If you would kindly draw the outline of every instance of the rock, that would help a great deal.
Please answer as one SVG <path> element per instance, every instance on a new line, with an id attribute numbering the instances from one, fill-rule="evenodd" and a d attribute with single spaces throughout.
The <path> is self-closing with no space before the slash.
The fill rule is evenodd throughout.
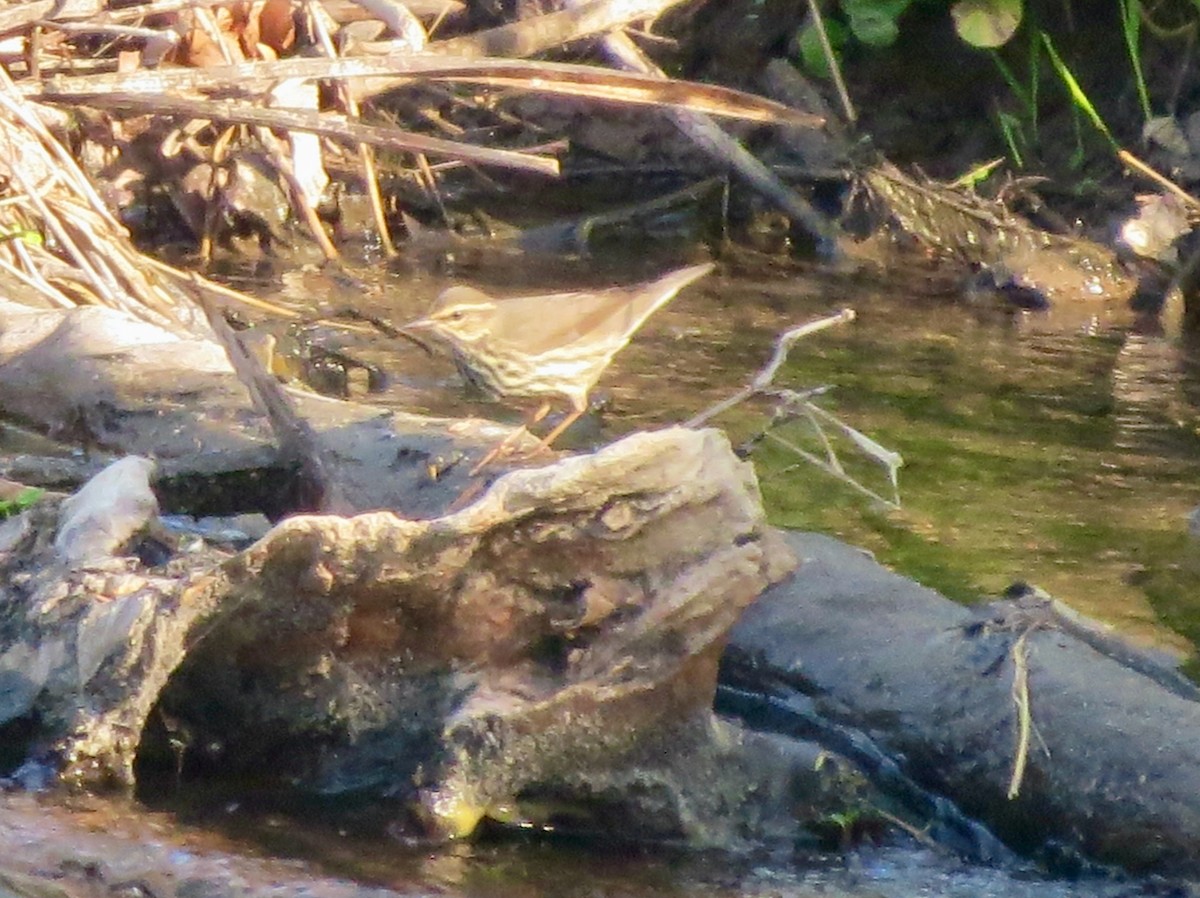
<path id="1" fill-rule="evenodd" d="M 506 474 L 470 508 L 430 522 L 407 521 L 387 512 L 350 518 L 304 517 L 284 522 L 255 547 L 224 566 L 204 589 L 208 601 L 231 610 L 209 621 L 207 640 L 183 663 L 163 702 L 174 716 L 217 697 L 226 717 L 191 720 L 194 729 L 229 745 L 238 758 L 286 755 L 302 766 L 311 763 L 314 733 L 336 734 L 322 749 L 320 781 L 325 789 L 394 791 L 408 787 L 421 764 L 420 800 L 435 830 L 465 835 L 491 808 L 514 803 L 522 791 L 587 779 L 618 767 L 648 739 L 708 718 L 723 637 L 746 603 L 790 568 L 790 558 L 764 525 L 751 468 L 735 460 L 722 435 L 675 429 L 633 436 L 590 456 Z M 284 688 L 306 670 L 304 701 Z M 274 721 L 273 727 L 245 729 L 253 719 Z"/>
<path id="2" fill-rule="evenodd" d="M 54 542 L 55 550 L 68 566 L 79 567 L 100 562 L 119 553 L 137 533 L 144 530 L 158 515 L 158 501 L 150 486 L 150 478 L 155 468 L 154 462 L 143 457 L 129 456 L 114 462 L 92 478 L 75 494 L 62 502 L 58 530 Z"/>
<path id="3" fill-rule="evenodd" d="M 388 512 L 287 518 L 247 550 L 214 565 L 190 554 L 163 570 L 129 569 L 136 586 L 96 604 L 115 582 L 64 569 L 44 534 L 0 562 L 6 637 L 0 676 L 20 678 L 22 699 L 4 710 L 43 723 L 37 738 L 64 758 L 64 777 L 77 781 L 132 780 L 135 757 L 172 759 L 163 720 L 185 744 L 182 764 L 203 763 L 201 746 L 222 746 L 221 769 L 299 781 L 315 791 L 395 796 L 410 802 L 436 834 L 466 835 L 487 815 L 505 816 L 528 799 L 541 808 L 596 803 L 620 811 L 623 826 L 649 834 L 711 839 L 719 809 L 730 807 L 730 785 L 716 773 L 737 768 L 727 732 L 711 718 L 717 663 L 729 628 L 757 594 L 789 573 L 794 560 L 764 519 L 753 473 L 718 432 L 674 429 L 634 435 L 596 453 L 502 475 L 472 506 L 425 522 Z"/>

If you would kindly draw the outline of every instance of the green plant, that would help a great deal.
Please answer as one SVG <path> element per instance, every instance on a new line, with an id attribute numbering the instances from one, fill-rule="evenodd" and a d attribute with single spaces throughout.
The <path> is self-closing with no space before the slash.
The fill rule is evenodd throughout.
<path id="1" fill-rule="evenodd" d="M 44 490 L 30 487 L 23 490 L 11 499 L 0 499 L 0 519 L 4 519 L 18 514 L 32 506 L 44 495 Z"/>
<path id="2" fill-rule="evenodd" d="M 1066 88 L 1075 108 L 1085 114 L 1095 127 L 1107 140 L 1115 152 L 1119 152 L 1120 147 L 1100 114 L 1072 72 L 1059 55 L 1049 35 L 1043 31 L 1039 33 L 1041 42 L 1045 48 L 1053 68 Z"/>
<path id="3" fill-rule="evenodd" d="M 798 36 L 797 44 L 802 63 L 809 72 L 824 76 L 831 74 L 843 49 L 853 40 L 870 47 L 883 47 L 892 45 L 899 35 L 901 18 L 916 0 L 837 0 L 836 7 L 840 14 L 837 18 L 822 14 L 815 3 L 809 3 L 813 14 Z M 964 42 L 979 48 L 995 48 L 1009 41 L 1020 25 L 1023 14 L 1023 0 L 957 0 L 948 6 L 958 35 Z M 835 58 L 830 59 L 820 39 L 820 30 L 823 26 Z"/>
<path id="4" fill-rule="evenodd" d="M 1153 117 L 1141 57 L 1140 43 L 1142 12 L 1140 0 L 1119 0 L 1122 31 L 1130 61 L 1132 66 L 1140 104 L 1144 118 L 1147 122 Z M 1196 6 L 1200 10 L 1200 3 Z"/>
<path id="5" fill-rule="evenodd" d="M 993 49 L 1007 43 L 1017 31 L 1023 18 L 1023 0 L 958 0 L 950 6 L 958 36 L 966 43 L 977 48 Z"/>
<path id="6" fill-rule="evenodd" d="M 988 54 L 1021 109 L 1017 115 L 998 108 L 997 113 L 998 125 L 1014 164 L 1019 168 L 1023 168 L 1025 164 L 1023 151 L 1036 145 L 1038 138 L 1038 125 L 1041 45 L 1036 42 L 1030 42 L 1029 55 L 1025 80 L 1020 79 L 996 49 L 989 49 Z"/>
<path id="7" fill-rule="evenodd" d="M 19 240 L 30 246 L 40 247 L 45 245 L 45 240 L 41 233 L 31 229 L 22 228 L 6 233 L 0 233 L 0 242 L 15 240 Z"/>

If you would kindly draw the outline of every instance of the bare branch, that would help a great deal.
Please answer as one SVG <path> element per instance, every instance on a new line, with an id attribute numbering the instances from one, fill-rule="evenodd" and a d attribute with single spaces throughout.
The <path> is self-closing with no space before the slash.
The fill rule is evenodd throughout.
<path id="1" fill-rule="evenodd" d="M 766 392 L 786 359 L 793 345 L 800 339 L 808 335 L 838 324 L 847 323 L 855 319 L 855 312 L 851 309 L 844 309 L 837 314 L 791 328 L 777 338 L 771 358 L 746 387 L 732 396 L 718 403 L 687 421 L 684 426 L 697 427 L 704 425 L 707 421 L 755 395 Z"/>

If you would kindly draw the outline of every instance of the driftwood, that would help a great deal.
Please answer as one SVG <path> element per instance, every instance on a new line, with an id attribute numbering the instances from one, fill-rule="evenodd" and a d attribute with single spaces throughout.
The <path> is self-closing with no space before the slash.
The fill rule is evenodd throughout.
<path id="1" fill-rule="evenodd" d="M 988 825 L 1011 846 L 1069 870 L 1091 862 L 1160 873 L 1194 875 L 1200 868 L 1200 707 L 1194 688 L 1152 660 L 1033 594 L 972 611 L 875 564 L 866 554 L 818 534 L 792 534 L 788 541 L 802 561 L 795 579 L 767 593 L 738 624 L 732 638 L 726 673 L 744 689 L 759 685 L 759 698 L 740 706 L 756 721 L 768 706 L 774 727 L 811 736 L 823 727 L 837 747 L 880 775 L 875 780 L 886 793 L 885 775 L 952 798 L 963 811 Z M 1027 754 L 1018 790 L 1012 776 L 1023 752 Z M 896 763 L 877 764 L 871 751 Z"/>

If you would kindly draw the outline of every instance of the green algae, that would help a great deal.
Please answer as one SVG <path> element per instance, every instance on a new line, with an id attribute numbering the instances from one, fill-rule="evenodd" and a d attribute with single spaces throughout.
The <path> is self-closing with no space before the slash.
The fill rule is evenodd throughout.
<path id="1" fill-rule="evenodd" d="M 807 465 L 782 448 L 765 441 L 755 455 L 768 513 L 778 526 L 825 531 L 873 552 L 881 562 L 957 600 L 967 602 L 997 595 L 1016 580 L 1035 583 L 1085 613 L 1111 622 L 1132 635 L 1181 649 L 1181 641 L 1162 625 L 1195 642 L 1200 637 L 1200 549 L 1186 535 L 1186 514 L 1193 502 L 1186 489 L 1200 472 L 1200 443 L 1193 429 L 1167 413 L 1156 419 L 1154 404 L 1134 408 L 1113 389 L 1123 343 L 1121 334 L 1026 336 L 960 322 L 958 330 L 938 333 L 911 325 L 861 327 L 851 336 L 834 335 L 808 345 L 784 374 L 789 381 L 837 385 L 820 403 L 843 420 L 904 457 L 900 477 L 902 509 L 887 509 Z M 845 468 L 878 493 L 888 495 L 885 478 L 840 447 Z M 791 424 L 786 437 L 819 452 L 803 425 Z M 1170 392 L 1180 386 L 1169 381 L 1146 387 Z"/>

